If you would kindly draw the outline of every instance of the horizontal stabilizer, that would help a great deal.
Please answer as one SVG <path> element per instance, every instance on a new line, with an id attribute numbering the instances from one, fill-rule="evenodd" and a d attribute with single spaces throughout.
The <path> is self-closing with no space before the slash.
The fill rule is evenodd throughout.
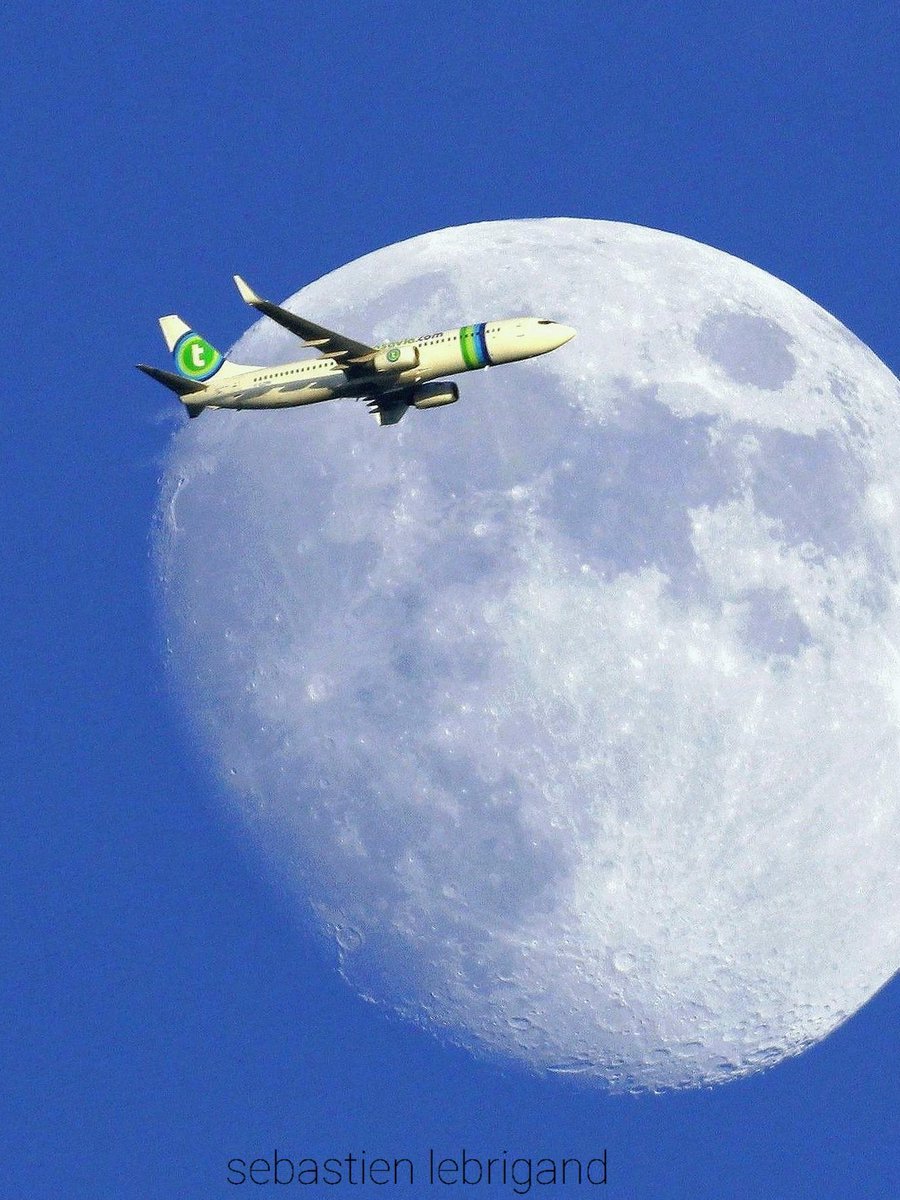
<path id="1" fill-rule="evenodd" d="M 136 364 L 137 368 L 152 378 L 156 380 L 180 396 L 189 395 L 206 391 L 206 385 L 201 382 L 191 380 L 171 372 L 145 364 Z"/>

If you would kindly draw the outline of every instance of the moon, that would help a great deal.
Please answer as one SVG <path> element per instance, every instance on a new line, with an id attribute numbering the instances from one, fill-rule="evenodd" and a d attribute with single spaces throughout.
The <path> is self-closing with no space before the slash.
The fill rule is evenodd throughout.
<path id="1" fill-rule="evenodd" d="M 900 382 L 849 330 L 789 285 L 730 255 L 672 234 L 603 220 L 541 219 L 448 228 L 373 252 L 302 289 L 286 303 L 293 310 L 368 343 L 514 315 L 546 316 L 577 328 L 576 339 L 545 358 L 460 376 L 461 402 L 381 430 L 352 400 L 281 412 L 210 412 L 175 435 L 163 479 L 156 544 L 170 661 L 191 725 L 222 777 L 229 807 L 305 913 L 333 944 L 341 973 L 362 996 L 478 1053 L 536 1071 L 577 1075 L 617 1091 L 692 1087 L 746 1075 L 801 1051 L 836 1028 L 894 974 L 900 949 L 900 590 Z M 263 319 L 234 346 L 238 362 L 278 363 L 298 358 L 297 339 Z"/>

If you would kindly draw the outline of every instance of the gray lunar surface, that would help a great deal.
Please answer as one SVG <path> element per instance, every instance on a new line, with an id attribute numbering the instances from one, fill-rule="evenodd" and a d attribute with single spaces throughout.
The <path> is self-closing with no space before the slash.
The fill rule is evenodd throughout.
<path id="1" fill-rule="evenodd" d="M 172 667 L 190 714 L 247 832 L 336 950 L 343 976 L 363 995 L 470 1047 L 542 1071 L 577 1073 L 618 1089 L 688 1087 L 743 1075 L 798 1052 L 835 1028 L 894 974 L 900 949 L 900 673 L 898 669 L 900 383 L 840 322 L 786 284 L 727 254 L 671 234 L 603 221 L 547 218 L 444 229 L 373 253 L 302 289 L 287 306 L 367 343 L 520 314 L 551 317 L 577 328 L 577 339 L 544 358 L 459 377 L 461 402 L 381 430 L 352 400 L 281 412 L 210 412 L 177 432 L 166 468 L 156 547 Z M 263 319 L 233 349 L 238 362 L 276 363 L 299 357 L 297 339 Z"/>

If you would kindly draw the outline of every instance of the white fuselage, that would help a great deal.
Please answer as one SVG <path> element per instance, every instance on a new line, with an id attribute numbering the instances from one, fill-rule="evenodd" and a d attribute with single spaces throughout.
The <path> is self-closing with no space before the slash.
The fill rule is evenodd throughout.
<path id="1" fill-rule="evenodd" d="M 467 326 L 379 347 L 375 362 L 381 361 L 382 369 L 368 368 L 351 372 L 334 358 L 308 359 L 272 367 L 240 369 L 236 363 L 225 377 L 214 378 L 203 394 L 204 406 L 227 408 L 282 408 L 321 402 L 340 397 L 358 397 L 415 386 L 458 373 L 528 359 L 551 351 L 568 342 L 576 331 L 553 321 L 522 317 Z M 395 369 L 388 360 L 396 349 L 403 357 Z M 410 357 L 415 363 L 405 365 Z"/>

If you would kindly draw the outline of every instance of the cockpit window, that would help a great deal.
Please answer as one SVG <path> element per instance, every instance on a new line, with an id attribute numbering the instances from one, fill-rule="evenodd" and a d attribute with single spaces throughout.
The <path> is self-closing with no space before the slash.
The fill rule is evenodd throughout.
<path id="1" fill-rule="evenodd" d="M 551 320 L 545 319 L 539 319 L 538 324 L 547 325 L 555 323 Z"/>

